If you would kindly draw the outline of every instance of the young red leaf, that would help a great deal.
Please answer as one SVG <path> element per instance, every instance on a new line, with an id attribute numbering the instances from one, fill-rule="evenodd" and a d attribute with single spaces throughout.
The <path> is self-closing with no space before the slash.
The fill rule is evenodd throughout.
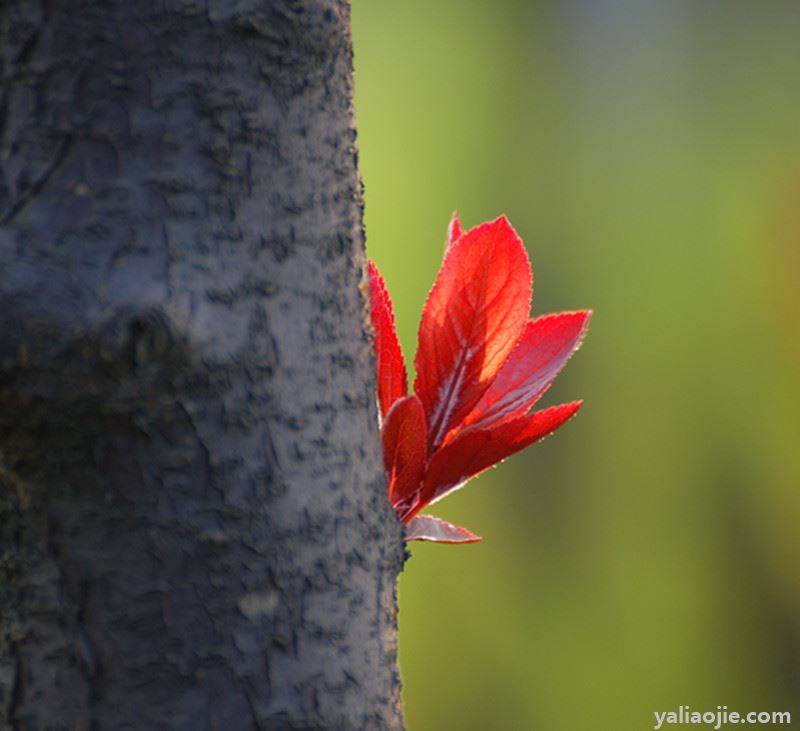
<path id="1" fill-rule="evenodd" d="M 577 412 L 583 402 L 579 401 L 553 407 L 495 425 L 485 429 L 467 429 L 433 455 L 426 471 L 419 502 L 419 511 L 426 505 L 436 502 L 463 485 L 467 480 L 553 432 L 561 426 Z"/>
<path id="2" fill-rule="evenodd" d="M 374 263 L 370 261 L 368 265 L 371 317 L 375 333 L 374 346 L 377 368 L 378 397 L 381 415 L 384 418 L 394 402 L 407 394 L 408 386 L 406 370 L 402 352 L 396 332 L 394 315 L 391 301 L 383 279 Z"/>
<path id="3" fill-rule="evenodd" d="M 580 401 L 528 414 L 582 340 L 591 313 L 587 311 L 550 315 L 528 322 L 532 285 L 530 266 L 522 243 L 504 216 L 464 232 L 455 212 L 448 228 L 445 260 L 424 308 L 415 362 L 417 373 L 414 396 L 407 396 L 407 377 L 394 326 L 391 303 L 377 268 L 370 262 L 370 294 L 375 332 L 384 457 L 391 502 L 397 516 L 407 525 L 406 540 L 428 540 L 452 543 L 472 542 L 480 539 L 469 531 L 420 512 L 425 506 L 442 498 L 474 476 L 555 430 L 579 409 Z"/>
<path id="4" fill-rule="evenodd" d="M 427 457 L 427 435 L 424 411 L 421 403 L 415 394 L 399 399 L 388 412 L 381 429 L 384 457 L 384 464 L 389 486 L 389 499 L 399 516 L 412 508 L 416 502 L 424 473 Z"/>
<path id="5" fill-rule="evenodd" d="M 551 385 L 556 376 L 580 345 L 591 317 L 591 311 L 579 311 L 545 315 L 529 322 L 521 339 L 493 382 L 470 413 L 459 426 L 459 430 L 469 427 L 483 428 L 524 415 Z"/>
<path id="6" fill-rule="evenodd" d="M 532 292 L 532 277 L 528 257 L 521 240 L 504 216 L 492 222 L 482 224 L 462 234 L 447 252 L 443 265 L 424 307 L 415 362 L 417 373 L 414 389 L 422 402 L 428 420 L 429 450 L 435 449 L 443 440 L 448 431 L 469 413 L 489 386 L 521 336 L 527 322 Z"/>
<path id="7" fill-rule="evenodd" d="M 405 539 L 406 541 L 417 540 L 424 540 L 445 543 L 470 543 L 480 541 L 481 537 L 474 534 L 462 527 L 458 527 L 442 519 L 427 515 L 419 515 L 411 520 L 407 525 Z"/>
<path id="8" fill-rule="evenodd" d="M 455 210 L 452 215 L 451 220 L 448 226 L 447 237 L 445 249 L 445 254 L 455 242 L 461 236 L 463 232 L 457 212 Z"/>

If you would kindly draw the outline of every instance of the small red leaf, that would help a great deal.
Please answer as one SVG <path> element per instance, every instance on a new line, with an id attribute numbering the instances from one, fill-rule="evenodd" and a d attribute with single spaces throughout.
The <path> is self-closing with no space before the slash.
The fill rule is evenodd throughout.
<path id="1" fill-rule="evenodd" d="M 415 394 L 399 399 L 388 412 L 381 429 L 384 457 L 384 464 L 389 484 L 389 499 L 401 519 L 416 502 L 424 473 L 427 456 L 427 435 L 424 411 L 421 403 Z"/>
<path id="2" fill-rule="evenodd" d="M 426 472 L 417 510 L 439 500 L 460 487 L 469 479 L 556 430 L 577 412 L 583 402 L 579 401 L 553 407 L 511 420 L 499 423 L 495 426 L 484 429 L 471 428 L 458 435 L 454 440 L 437 451 L 432 457 Z"/>
<path id="3" fill-rule="evenodd" d="M 532 286 L 531 268 L 523 244 L 504 216 L 464 232 L 455 211 L 448 227 L 444 262 L 424 307 L 415 362 L 416 369 L 415 394 L 409 396 L 405 365 L 396 332 L 391 302 L 375 263 L 369 263 L 370 302 L 374 329 L 385 470 L 389 485 L 389 497 L 396 515 L 407 525 L 406 540 L 426 540 L 450 543 L 474 542 L 481 539 L 467 530 L 432 516 L 418 514 L 430 503 L 438 501 L 476 475 L 556 430 L 580 408 L 579 401 L 528 414 L 580 343 L 591 315 L 589 311 L 559 313 L 528 321 Z"/>
<path id="4" fill-rule="evenodd" d="M 480 541 L 481 537 L 474 534 L 462 527 L 458 527 L 442 519 L 427 515 L 419 515 L 411 520 L 406 527 L 405 541 L 418 540 L 424 540 L 445 543 L 471 543 Z"/>
<path id="5" fill-rule="evenodd" d="M 524 415 L 546 391 L 572 354 L 578 349 L 585 334 L 592 311 L 579 311 L 554 314 L 543 316 L 529 322 L 524 333 L 517 346 L 499 372 L 496 378 L 461 425 L 461 429 L 468 427 L 486 428 L 495 424 Z"/>
<path id="6" fill-rule="evenodd" d="M 385 417 L 394 402 L 407 394 L 408 386 L 406 370 L 402 352 L 396 332 L 392 303 L 384 282 L 374 262 L 370 261 L 368 266 L 371 314 L 372 323 L 375 333 L 374 343 L 377 371 L 378 397 L 380 406 L 381 416 Z"/>
<path id="7" fill-rule="evenodd" d="M 449 249 L 462 234 L 463 230 L 461 226 L 457 211 L 454 211 L 452 215 L 451 220 L 448 226 L 447 237 L 445 249 L 445 254 Z"/>
<path id="8" fill-rule="evenodd" d="M 520 338 L 527 322 L 532 292 L 532 277 L 528 257 L 521 240 L 504 216 L 492 222 L 482 224 L 462 234 L 447 252 L 442 268 L 426 302 L 419 330 L 419 344 L 415 359 L 417 373 L 414 389 L 424 406 L 428 421 L 430 451 L 440 445 L 447 432 L 470 412 L 488 387 Z"/>

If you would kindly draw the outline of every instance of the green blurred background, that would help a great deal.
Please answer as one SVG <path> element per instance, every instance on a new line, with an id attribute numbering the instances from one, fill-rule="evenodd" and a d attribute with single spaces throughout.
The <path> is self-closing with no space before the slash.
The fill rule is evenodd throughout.
<path id="1" fill-rule="evenodd" d="M 584 397 L 584 410 L 556 435 L 479 478 L 437 507 L 436 513 L 484 535 L 484 542 L 466 548 L 415 543 L 400 585 L 400 656 L 408 731 L 515 729 L 632 731 L 654 727 L 654 713 L 689 704 L 694 710 L 789 710 L 800 728 L 800 328 L 800 2 L 685 2 L 598 0 L 543 2 L 456 0 L 353 1 L 359 158 L 365 183 L 368 250 L 388 281 L 407 358 L 412 359 L 421 307 L 440 263 L 446 225 L 455 207 L 468 227 L 505 212 L 527 244 L 535 275 L 534 314 L 589 307 L 596 310 L 588 338 L 543 401 L 544 406 Z"/>

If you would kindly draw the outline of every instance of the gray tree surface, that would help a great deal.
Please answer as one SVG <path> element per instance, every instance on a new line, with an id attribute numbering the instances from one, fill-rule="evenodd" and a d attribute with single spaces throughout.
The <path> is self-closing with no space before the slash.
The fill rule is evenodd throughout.
<path id="1" fill-rule="evenodd" d="M 403 560 L 401 529 L 385 496 L 364 285 L 364 246 L 353 112 L 349 4 L 343 0 L 3 0 L 0 11 L 0 728 L 24 730 L 187 729 L 402 729 L 395 642 L 395 585 Z"/>

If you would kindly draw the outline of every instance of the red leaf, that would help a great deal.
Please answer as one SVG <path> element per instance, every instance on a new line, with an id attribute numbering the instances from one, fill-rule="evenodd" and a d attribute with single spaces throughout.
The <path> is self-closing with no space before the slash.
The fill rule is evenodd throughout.
<path id="1" fill-rule="evenodd" d="M 452 215 L 451 220 L 448 226 L 447 237 L 445 249 L 445 254 L 449 249 L 462 234 L 463 230 L 461 226 L 457 211 L 454 211 Z"/>
<path id="2" fill-rule="evenodd" d="M 432 457 L 426 472 L 417 510 L 439 500 L 460 487 L 469 479 L 556 430 L 577 412 L 583 402 L 579 401 L 553 407 L 501 423 L 485 429 L 470 428 L 458 435 L 454 440 L 437 451 Z"/>
<path id="3" fill-rule="evenodd" d="M 527 322 L 532 292 L 532 278 L 528 256 L 521 241 L 505 217 L 501 217 L 492 222 L 482 224 L 462 234 L 447 252 L 442 268 L 426 302 L 419 331 L 419 344 L 415 359 L 417 373 L 414 389 L 424 406 L 428 421 L 430 451 L 440 445 L 447 432 L 470 412 L 486 390 L 521 336 Z"/>
<path id="4" fill-rule="evenodd" d="M 415 394 L 399 399 L 388 412 L 381 429 L 384 457 L 384 464 L 389 484 L 389 499 L 402 521 L 406 512 L 411 509 L 416 501 L 424 473 L 427 456 L 427 435 L 424 411 L 421 403 Z"/>
<path id="5" fill-rule="evenodd" d="M 407 394 L 408 388 L 407 376 L 402 352 L 396 332 L 392 303 L 382 278 L 374 262 L 370 261 L 368 266 L 371 314 L 372 322 L 375 333 L 374 343 L 377 371 L 378 397 L 380 406 L 381 416 L 385 417 L 394 402 Z"/>
<path id="6" fill-rule="evenodd" d="M 480 541 L 481 537 L 474 534 L 462 527 L 458 527 L 444 520 L 428 515 L 419 515 L 411 520 L 407 526 L 405 538 L 406 541 L 417 540 L 424 540 L 445 543 L 470 543 Z"/>
<path id="7" fill-rule="evenodd" d="M 554 314 L 543 316 L 529 322 L 520 341 L 499 372 L 496 378 L 467 417 L 463 421 L 459 428 L 473 427 L 483 428 L 524 415 L 551 385 L 556 376 L 580 345 L 591 317 L 591 311 L 579 311 Z"/>

